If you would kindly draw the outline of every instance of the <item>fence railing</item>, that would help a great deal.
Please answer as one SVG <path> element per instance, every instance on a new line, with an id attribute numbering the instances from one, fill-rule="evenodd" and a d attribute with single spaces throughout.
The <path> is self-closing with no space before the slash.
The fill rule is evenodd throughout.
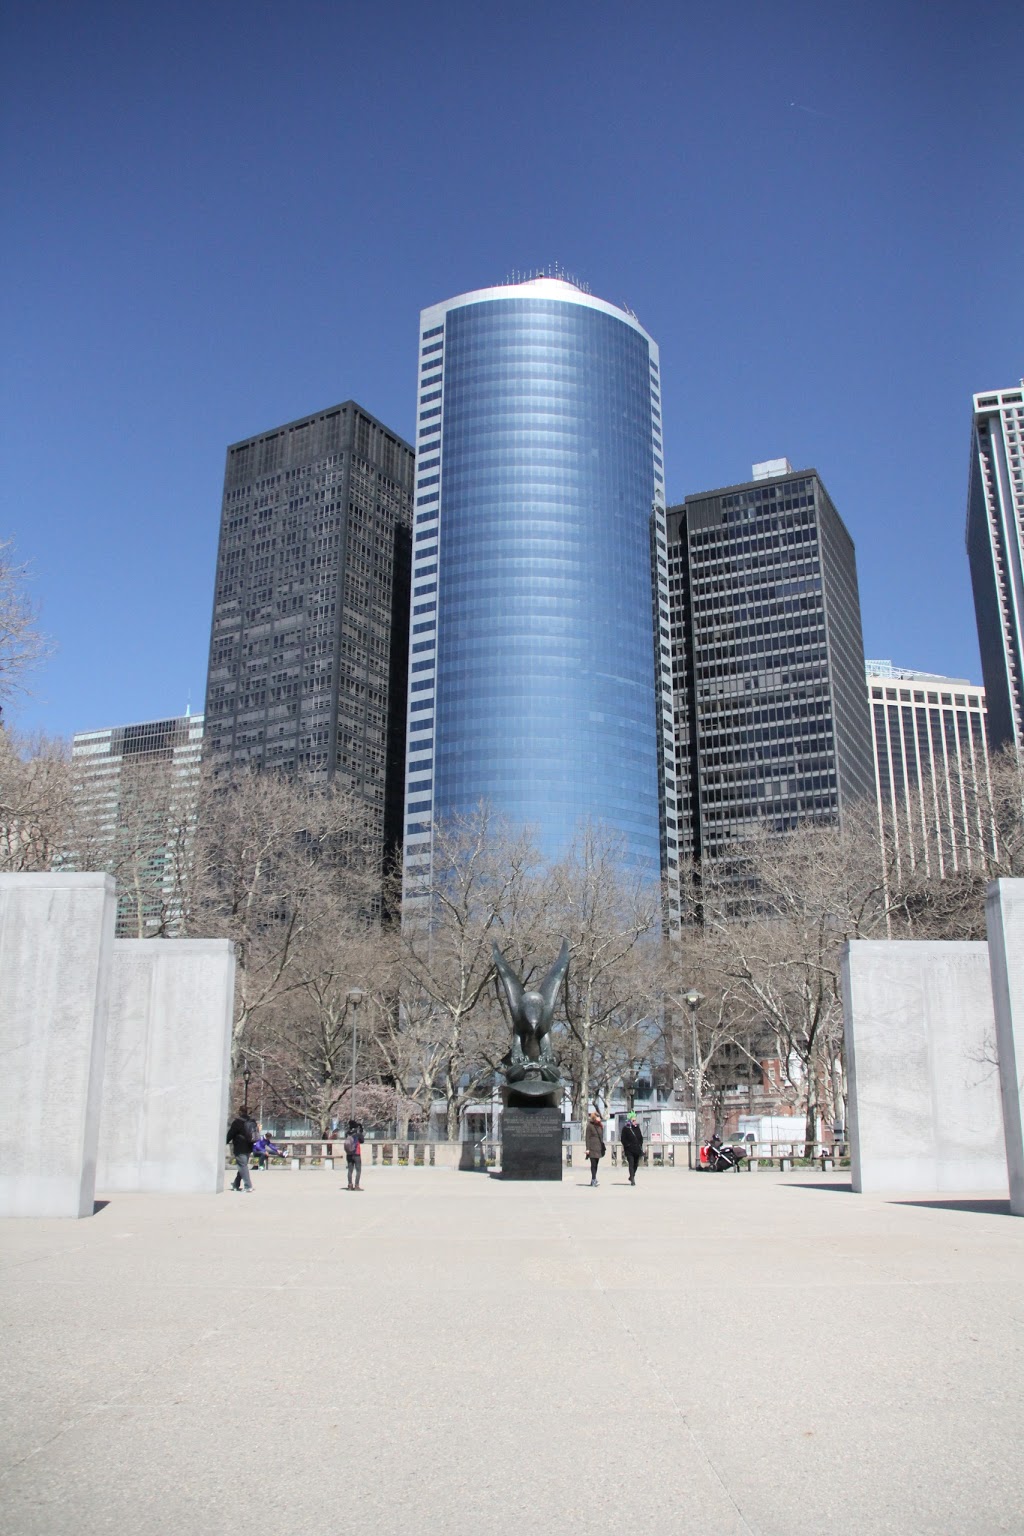
<path id="1" fill-rule="evenodd" d="M 454 1142 L 387 1139 L 366 1140 L 361 1151 L 364 1167 L 431 1167 L 458 1168 L 464 1171 L 485 1171 L 501 1165 L 501 1142 L 488 1139 Z M 783 1170 L 816 1166 L 825 1171 L 849 1164 L 849 1146 L 845 1143 L 811 1143 L 797 1142 L 742 1143 L 747 1155 L 740 1166 L 743 1171 L 756 1172 L 763 1164 Z M 277 1167 L 333 1169 L 336 1163 L 343 1168 L 345 1157 L 342 1141 L 303 1140 L 278 1142 L 283 1155 L 269 1154 L 268 1165 Z M 708 1171 L 696 1161 L 694 1144 L 687 1140 L 645 1143 L 640 1165 L 649 1168 L 682 1168 Z M 562 1142 L 563 1167 L 588 1167 L 584 1142 Z M 625 1167 L 626 1161 L 621 1144 L 609 1143 L 608 1156 L 612 1167 Z M 233 1166 L 233 1155 L 227 1150 L 227 1165 Z"/>

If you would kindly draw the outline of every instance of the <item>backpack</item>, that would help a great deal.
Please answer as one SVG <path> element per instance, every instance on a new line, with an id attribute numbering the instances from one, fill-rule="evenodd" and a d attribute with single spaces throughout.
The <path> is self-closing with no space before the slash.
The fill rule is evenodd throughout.
<path id="1" fill-rule="evenodd" d="M 344 1150 L 347 1156 L 355 1156 L 358 1150 L 358 1142 L 356 1137 L 351 1133 L 346 1136 L 343 1144 Z"/>

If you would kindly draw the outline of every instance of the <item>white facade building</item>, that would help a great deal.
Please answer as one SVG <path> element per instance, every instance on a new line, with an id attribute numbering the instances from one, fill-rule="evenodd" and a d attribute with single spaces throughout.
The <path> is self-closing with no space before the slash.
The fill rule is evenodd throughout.
<path id="1" fill-rule="evenodd" d="M 865 664 L 870 702 L 880 836 L 895 839 L 897 856 L 905 850 L 936 860 L 940 876 L 972 865 L 972 851 L 989 842 L 989 803 L 985 689 L 966 681 L 893 666 L 891 661 L 868 660 Z M 936 828 L 944 829 L 944 836 L 936 836 Z"/>
<path id="2" fill-rule="evenodd" d="M 99 864 L 119 877 L 117 937 L 141 938 L 175 931 L 174 912 L 175 861 L 188 856 L 184 843 L 190 841 L 201 766 L 204 715 L 189 715 L 74 734 L 71 757 L 76 773 L 76 794 L 87 815 L 90 842 L 82 854 L 89 865 Z M 146 780 L 137 771 L 153 770 Z"/>

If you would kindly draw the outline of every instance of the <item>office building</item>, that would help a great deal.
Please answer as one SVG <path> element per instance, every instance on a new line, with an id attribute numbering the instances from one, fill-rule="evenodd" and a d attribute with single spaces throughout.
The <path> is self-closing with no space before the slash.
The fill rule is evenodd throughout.
<path id="1" fill-rule="evenodd" d="M 350 400 L 228 447 L 208 672 L 205 753 L 215 765 L 245 765 L 307 776 L 315 782 L 339 780 L 363 799 L 382 848 L 400 843 L 413 452 L 409 445 Z"/>
<path id="2" fill-rule="evenodd" d="M 73 862 L 79 867 L 109 869 L 118 879 L 117 936 L 134 938 L 172 935 L 178 931 L 180 880 L 188 858 L 189 843 L 196 812 L 204 727 L 203 715 L 185 716 L 75 733 L 71 744 L 80 843 Z"/>
<path id="3" fill-rule="evenodd" d="M 807 820 L 833 821 L 855 802 L 874 795 L 874 779 L 854 545 L 816 470 L 793 471 L 787 459 L 754 466 L 752 481 L 692 496 L 667 511 L 679 798 L 683 851 L 695 860 L 720 857 L 732 840 L 765 823 L 781 831 Z"/>
<path id="4" fill-rule="evenodd" d="M 895 861 L 922 859 L 940 877 L 976 864 L 979 849 L 992 847 L 985 689 L 960 679 L 894 667 L 891 662 L 868 660 L 866 670 L 870 698 L 880 836 Z"/>
<path id="5" fill-rule="evenodd" d="M 1024 748 L 1024 387 L 974 395 L 966 536 L 988 713 L 989 747 L 994 752 L 1009 744 Z"/>
<path id="6" fill-rule="evenodd" d="M 532 827 L 545 858 L 560 856 L 585 820 L 602 824 L 621 837 L 626 861 L 654 878 L 677 861 L 674 843 L 664 845 L 658 795 L 662 778 L 674 803 L 662 435 L 658 349 L 634 316 L 560 278 L 538 277 L 461 295 L 424 311 L 421 318 L 405 839 L 407 888 L 430 869 L 432 827 L 487 804 L 511 825 Z"/>

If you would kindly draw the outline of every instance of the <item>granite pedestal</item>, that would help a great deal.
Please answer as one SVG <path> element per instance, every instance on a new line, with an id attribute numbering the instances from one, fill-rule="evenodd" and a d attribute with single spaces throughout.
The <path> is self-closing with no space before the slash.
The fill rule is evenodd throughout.
<path id="1" fill-rule="evenodd" d="M 109 984 L 116 913 L 116 886 L 109 874 L 0 874 L 0 1216 L 79 1217 L 93 1215 Z"/>
<path id="2" fill-rule="evenodd" d="M 1012 1213 L 1024 1217 L 1024 879 L 1005 879 L 993 883 L 987 892 L 986 912 L 995 1027 L 1002 1101 L 1006 1157 Z"/>
<path id="3" fill-rule="evenodd" d="M 558 1106 L 519 1106 L 509 1105 L 504 1108 L 502 1126 L 502 1178 L 510 1180 L 560 1181 L 562 1177 L 562 1113 Z"/>

